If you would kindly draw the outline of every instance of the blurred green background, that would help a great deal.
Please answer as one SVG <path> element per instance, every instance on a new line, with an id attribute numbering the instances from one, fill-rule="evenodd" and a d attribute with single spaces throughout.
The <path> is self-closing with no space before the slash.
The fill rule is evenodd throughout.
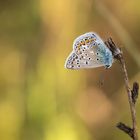
<path id="1" fill-rule="evenodd" d="M 111 68 L 106 71 L 103 67 L 94 69 L 82 70 L 75 71 L 64 69 L 64 63 L 66 58 L 72 49 L 73 40 L 78 36 L 86 32 L 92 31 L 96 32 L 105 40 L 111 36 L 116 43 L 121 47 L 124 53 L 129 76 L 131 84 L 135 81 L 140 82 L 140 15 L 140 0 L 119 0 L 115 1 L 109 0 L 11 0 L 0 0 L 0 140 L 116 140 L 120 139 L 127 140 L 131 138 L 118 130 L 115 126 L 117 122 L 122 121 L 131 126 L 129 106 L 127 99 L 127 95 L 124 89 L 124 83 L 119 63 L 115 62 Z M 138 101 L 137 106 L 137 121 L 140 134 L 140 104 Z"/>

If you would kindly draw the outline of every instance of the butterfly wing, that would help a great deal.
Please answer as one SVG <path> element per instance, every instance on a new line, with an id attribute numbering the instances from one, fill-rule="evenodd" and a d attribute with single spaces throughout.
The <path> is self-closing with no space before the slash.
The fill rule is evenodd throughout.
<path id="1" fill-rule="evenodd" d="M 93 68 L 97 67 L 104 66 L 104 63 L 102 61 L 102 57 L 96 55 L 90 54 L 88 56 L 84 55 L 86 56 L 82 55 L 77 55 L 73 50 L 72 52 L 68 57 L 65 64 L 65 68 L 70 69 L 78 69 L 89 68 Z"/>
<path id="2" fill-rule="evenodd" d="M 92 32 L 90 32 L 82 35 L 75 39 L 74 43 L 73 44 L 73 50 L 71 54 L 69 56 L 66 61 L 65 67 L 71 69 L 89 68 L 93 68 L 103 66 L 109 66 L 109 68 L 112 64 L 113 60 L 111 51 L 109 50 L 101 39 L 98 35 Z"/>

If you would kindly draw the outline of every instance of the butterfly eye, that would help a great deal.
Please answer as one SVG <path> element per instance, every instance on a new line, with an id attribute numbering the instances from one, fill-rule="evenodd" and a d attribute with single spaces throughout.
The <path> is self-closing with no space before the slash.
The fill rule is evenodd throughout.
<path id="1" fill-rule="evenodd" d="M 98 57 L 96 60 L 99 61 Z"/>

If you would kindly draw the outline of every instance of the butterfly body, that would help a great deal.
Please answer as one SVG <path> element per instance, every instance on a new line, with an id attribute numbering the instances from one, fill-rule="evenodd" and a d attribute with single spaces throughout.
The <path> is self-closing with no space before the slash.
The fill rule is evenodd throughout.
<path id="1" fill-rule="evenodd" d="M 100 37 L 96 34 L 92 32 L 90 32 L 82 35 L 75 39 L 73 45 L 73 50 L 68 57 L 65 63 L 65 67 L 69 69 L 74 69 L 89 68 L 93 68 L 97 67 L 104 66 L 107 68 L 111 67 L 111 66 L 113 62 L 113 58 L 112 53 L 106 46 Z"/>

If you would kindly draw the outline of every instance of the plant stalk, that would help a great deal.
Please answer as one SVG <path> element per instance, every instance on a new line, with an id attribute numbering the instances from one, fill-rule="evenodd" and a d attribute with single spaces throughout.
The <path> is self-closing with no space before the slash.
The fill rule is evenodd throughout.
<path id="1" fill-rule="evenodd" d="M 133 140 L 138 140 L 137 128 L 136 117 L 136 110 L 134 102 L 132 100 L 132 95 L 130 86 L 129 82 L 128 75 L 126 68 L 125 61 L 121 52 L 118 56 L 119 59 L 122 67 L 122 71 L 124 76 L 125 86 L 127 92 L 129 104 L 130 106 L 131 115 L 132 121 L 133 136 Z"/>

